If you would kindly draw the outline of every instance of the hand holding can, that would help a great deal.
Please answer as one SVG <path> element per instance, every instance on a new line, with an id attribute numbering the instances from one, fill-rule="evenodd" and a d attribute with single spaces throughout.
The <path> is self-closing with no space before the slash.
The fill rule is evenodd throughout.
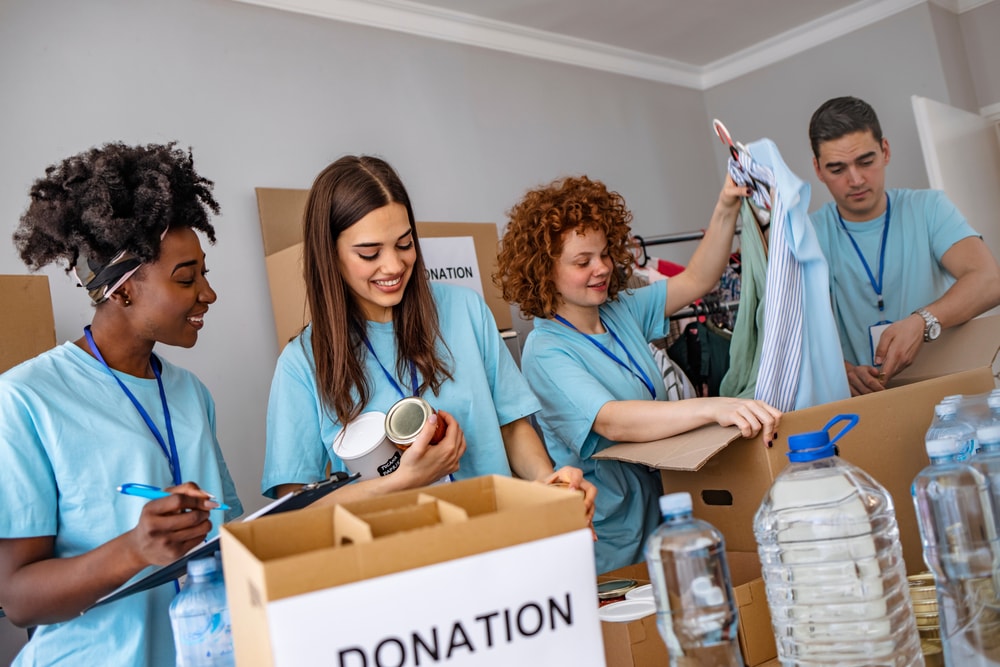
<path id="1" fill-rule="evenodd" d="M 388 411 L 385 418 L 385 434 L 399 449 L 405 450 L 414 442 L 429 418 L 436 413 L 427 401 L 420 397 L 413 396 L 404 398 L 394 404 Z M 444 436 L 447 427 L 445 421 L 439 417 L 437 421 L 435 431 L 430 441 L 432 445 L 438 443 Z"/>

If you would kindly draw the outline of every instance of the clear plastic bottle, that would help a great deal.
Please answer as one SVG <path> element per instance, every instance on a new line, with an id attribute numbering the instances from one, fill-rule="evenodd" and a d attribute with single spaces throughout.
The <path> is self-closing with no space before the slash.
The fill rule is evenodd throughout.
<path id="1" fill-rule="evenodd" d="M 909 591 L 892 498 L 882 486 L 861 469 L 837 457 L 835 443 L 859 421 L 857 415 L 839 415 L 820 431 L 792 436 L 789 440 L 791 462 L 775 479 L 753 520 L 779 658 L 783 666 L 884 666 L 900 667 L 924 664 Z M 831 442 L 827 431 L 842 420 L 849 422 Z"/>
<path id="2" fill-rule="evenodd" d="M 224 585 L 216 558 L 211 557 L 188 561 L 187 578 L 184 586 L 171 602 L 169 611 L 174 637 L 178 667 L 233 667 L 235 663 L 230 621 Z"/>
<path id="3" fill-rule="evenodd" d="M 925 437 L 925 441 L 948 439 L 957 439 L 962 445 L 961 460 L 965 460 L 972 456 L 976 448 L 976 440 L 975 427 L 960 416 L 962 396 L 948 397 L 937 405 L 934 410 L 935 415 Z"/>
<path id="4" fill-rule="evenodd" d="M 984 667 L 1000 665 L 1000 601 L 996 579 L 1000 552 L 987 482 L 983 474 L 963 461 L 965 444 L 953 438 L 925 441 L 930 463 L 914 480 L 912 490 L 923 546 L 924 560 L 934 575 L 937 593 L 941 638 L 946 664 L 964 667 Z"/>
<path id="5" fill-rule="evenodd" d="M 986 478 L 990 496 L 992 501 L 991 508 L 993 513 L 995 530 L 1000 535 L 1000 414 L 997 414 L 979 424 L 977 430 L 977 452 L 969 459 L 968 463 L 981 472 Z M 990 397 L 989 401 L 997 403 L 997 412 L 1000 412 L 1000 396 Z"/>
<path id="6" fill-rule="evenodd" d="M 738 642 L 738 617 L 725 554 L 725 544 L 722 534 L 708 523 L 693 517 L 691 496 L 687 492 L 663 495 L 659 501 L 663 522 L 647 540 L 645 554 L 657 610 L 657 624 L 668 650 L 671 667 L 742 667 L 743 663 Z"/>

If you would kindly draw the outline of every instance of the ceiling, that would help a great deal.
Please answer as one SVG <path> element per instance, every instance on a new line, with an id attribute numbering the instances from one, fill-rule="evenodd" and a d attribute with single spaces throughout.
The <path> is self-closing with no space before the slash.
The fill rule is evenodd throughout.
<path id="1" fill-rule="evenodd" d="M 768 65 L 929 0 L 419 0 L 237 0 L 244 2 L 598 69 L 703 90 Z M 958 13 L 992 0 L 933 0 L 937 4 Z"/>

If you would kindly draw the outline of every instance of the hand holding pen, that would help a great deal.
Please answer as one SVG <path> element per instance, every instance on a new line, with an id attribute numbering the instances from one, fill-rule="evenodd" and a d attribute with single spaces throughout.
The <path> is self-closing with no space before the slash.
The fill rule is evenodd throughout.
<path id="1" fill-rule="evenodd" d="M 130 544 L 129 549 L 136 559 L 134 565 L 167 565 L 204 541 L 211 528 L 210 510 L 219 509 L 220 505 L 212 499 L 211 494 L 201 489 L 191 481 L 164 489 L 135 484 L 121 486 L 120 493 L 140 497 L 159 496 L 148 500 L 144 505 L 137 525 L 121 537 Z"/>
<path id="2" fill-rule="evenodd" d="M 139 483 L 126 483 L 117 487 L 118 492 L 128 495 L 149 499 L 155 499 L 168 497 L 176 492 L 196 498 L 203 498 L 209 501 L 208 506 L 206 505 L 203 509 L 216 510 L 230 510 L 229 506 L 223 503 L 219 503 L 215 500 L 215 496 L 195 486 L 194 490 L 198 493 L 192 493 L 188 490 L 183 492 L 180 491 L 184 485 L 177 487 L 172 487 L 174 491 L 161 489 L 160 487 Z"/>

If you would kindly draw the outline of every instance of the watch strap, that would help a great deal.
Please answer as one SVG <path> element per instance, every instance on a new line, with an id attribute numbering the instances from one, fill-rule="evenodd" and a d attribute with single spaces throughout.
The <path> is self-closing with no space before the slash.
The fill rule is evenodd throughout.
<path id="1" fill-rule="evenodd" d="M 925 342 L 929 342 L 935 339 L 936 337 L 932 338 L 930 334 L 931 330 L 934 325 L 940 326 L 939 320 L 930 312 L 923 308 L 919 308 L 912 312 L 921 316 L 925 323 L 923 338 Z"/>

